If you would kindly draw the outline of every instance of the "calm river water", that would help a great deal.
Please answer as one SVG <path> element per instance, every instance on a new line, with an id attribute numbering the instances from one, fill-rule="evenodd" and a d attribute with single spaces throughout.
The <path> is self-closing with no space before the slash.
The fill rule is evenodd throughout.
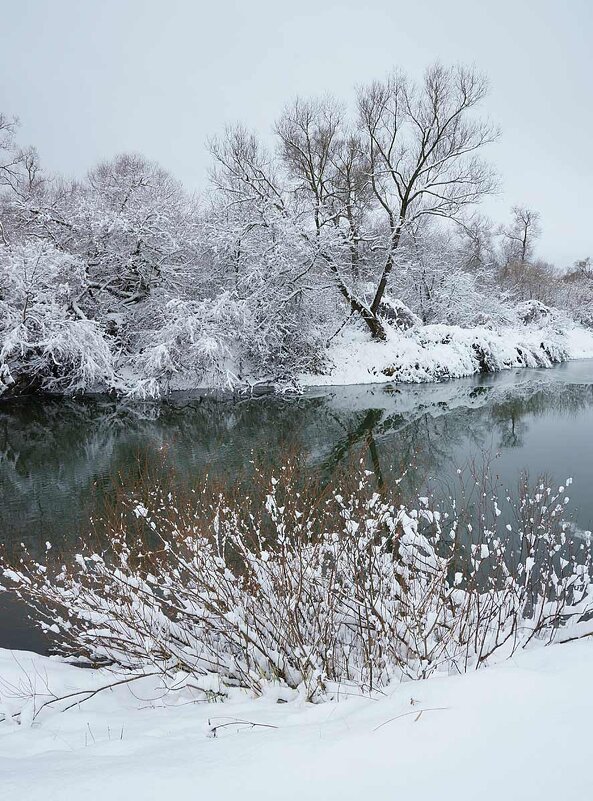
<path id="1" fill-rule="evenodd" d="M 388 484 L 406 468 L 405 492 L 423 492 L 427 486 L 444 489 L 460 469 L 469 473 L 471 464 L 491 459 L 491 470 L 504 486 L 516 486 L 522 469 L 534 476 L 545 472 L 560 482 L 572 476 L 570 515 L 579 529 L 593 529 L 593 359 L 568 363 L 549 370 L 519 370 L 438 384 L 414 386 L 388 385 L 323 388 L 292 399 L 271 396 L 233 401 L 181 394 L 160 403 L 124 403 L 102 397 L 79 400 L 35 398 L 0 403 L 0 541 L 9 545 L 22 542 L 35 552 L 48 540 L 70 549 L 88 528 L 89 515 L 98 514 L 118 475 L 134 480 L 140 464 L 157 467 L 165 454 L 178 475 L 191 480 L 209 470 L 230 483 L 254 457 L 276 463 L 288 449 L 301 452 L 311 469 L 328 474 L 360 452 L 379 483 Z M 0 647 L 44 649 L 44 641 L 31 627 L 22 611 L 4 594 L 0 594 Z"/>

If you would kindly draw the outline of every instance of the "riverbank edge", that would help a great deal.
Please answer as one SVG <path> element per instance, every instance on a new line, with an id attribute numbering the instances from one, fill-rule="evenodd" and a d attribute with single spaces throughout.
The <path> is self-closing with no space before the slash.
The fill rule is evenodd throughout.
<path id="1" fill-rule="evenodd" d="M 497 331 L 481 327 L 463 328 L 457 326 L 434 325 L 420 327 L 404 332 L 391 331 L 384 342 L 373 341 L 358 329 L 349 330 L 336 339 L 327 355 L 331 366 L 329 372 L 322 374 L 300 374 L 298 381 L 302 387 L 314 387 L 396 383 L 407 384 L 436 383 L 477 374 L 488 374 L 516 368 L 547 368 L 574 359 L 593 358 L 593 331 L 577 326 L 564 330 L 523 326 L 503 329 Z"/>
<path id="2" fill-rule="evenodd" d="M 234 379 L 221 380 L 220 373 L 196 382 L 187 374 L 178 374 L 168 378 L 165 386 L 149 390 L 137 376 L 125 375 L 117 388 L 95 386 L 77 393 L 51 393 L 35 391 L 19 393 L 3 392 L 0 396 L 0 405 L 29 396 L 93 398 L 109 396 L 141 401 L 157 401 L 172 395 L 194 393 L 228 399 L 250 395 L 298 395 L 304 390 L 319 388 L 376 384 L 436 384 L 480 374 L 491 374 L 517 368 L 549 368 L 568 361 L 580 359 L 593 359 L 593 331 L 577 325 L 564 330 L 529 326 L 512 327 L 496 330 L 483 327 L 465 328 L 440 324 L 420 326 L 404 331 L 389 329 L 385 341 L 374 341 L 359 327 L 346 328 L 329 345 L 323 359 L 324 371 L 299 373 L 295 378 L 249 377 L 238 378 L 232 370 L 225 371 Z"/>

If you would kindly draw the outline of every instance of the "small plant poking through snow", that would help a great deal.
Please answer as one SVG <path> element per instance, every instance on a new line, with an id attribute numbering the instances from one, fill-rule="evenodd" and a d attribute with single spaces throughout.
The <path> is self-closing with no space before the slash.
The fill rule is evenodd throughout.
<path id="1" fill-rule="evenodd" d="M 18 558 L 0 560 L 4 582 L 31 606 L 42 625 L 55 633 L 61 653 L 137 674 L 158 673 L 170 688 L 188 686 L 200 689 L 206 698 L 239 686 L 260 695 L 271 682 L 314 701 L 336 695 L 345 684 L 366 692 L 379 690 L 394 680 L 425 678 L 437 671 L 464 672 L 537 641 L 547 643 L 589 633 L 588 615 L 593 609 L 589 544 L 569 540 L 565 522 L 565 487 L 558 493 L 541 483 L 531 492 L 526 481 L 513 505 L 513 525 L 501 511 L 502 499 L 491 498 L 492 511 L 472 527 L 461 514 L 430 509 L 427 499 L 419 499 L 418 509 L 404 508 L 371 487 L 369 475 L 362 471 L 339 489 L 321 491 L 301 479 L 290 463 L 278 472 L 259 502 L 256 492 L 233 501 L 206 482 L 181 502 L 157 485 L 142 502 L 129 498 L 109 523 L 109 546 L 102 552 L 80 553 L 70 565 L 60 565 L 39 563 L 25 553 Z"/>

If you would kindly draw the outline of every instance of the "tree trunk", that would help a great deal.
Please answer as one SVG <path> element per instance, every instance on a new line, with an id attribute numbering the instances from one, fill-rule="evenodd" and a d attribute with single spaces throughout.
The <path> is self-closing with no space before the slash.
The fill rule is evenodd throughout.
<path id="1" fill-rule="evenodd" d="M 368 307 L 356 298 L 350 291 L 343 281 L 336 266 L 328 255 L 322 253 L 321 255 L 324 259 L 335 276 L 337 285 L 340 292 L 349 305 L 352 311 L 360 315 L 365 322 L 373 338 L 377 340 L 386 340 L 386 332 L 383 324 L 376 314 L 376 310 Z"/>
<path id="2" fill-rule="evenodd" d="M 402 210 L 400 213 L 400 221 L 395 229 L 392 233 L 392 237 L 391 246 L 387 258 L 375 296 L 371 305 L 371 310 L 374 315 L 376 314 L 384 295 L 388 279 L 394 265 L 395 257 L 395 253 L 399 245 L 401 237 L 402 227 L 406 211 Z"/>

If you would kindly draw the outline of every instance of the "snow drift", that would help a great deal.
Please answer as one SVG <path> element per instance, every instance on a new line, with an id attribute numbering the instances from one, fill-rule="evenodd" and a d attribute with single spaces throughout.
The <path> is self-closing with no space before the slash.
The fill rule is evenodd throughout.
<path id="1" fill-rule="evenodd" d="M 326 356 L 330 366 L 326 372 L 317 374 L 308 373 L 299 375 L 300 382 L 306 386 L 339 385 L 394 382 L 415 383 L 438 381 L 520 367 L 549 367 L 572 358 L 593 358 L 593 331 L 571 325 L 564 328 L 518 326 L 494 330 L 484 327 L 465 328 L 445 325 L 414 326 L 406 331 L 389 328 L 387 340 L 382 342 L 373 341 L 362 329 L 354 327 L 345 331 L 331 343 Z"/>

